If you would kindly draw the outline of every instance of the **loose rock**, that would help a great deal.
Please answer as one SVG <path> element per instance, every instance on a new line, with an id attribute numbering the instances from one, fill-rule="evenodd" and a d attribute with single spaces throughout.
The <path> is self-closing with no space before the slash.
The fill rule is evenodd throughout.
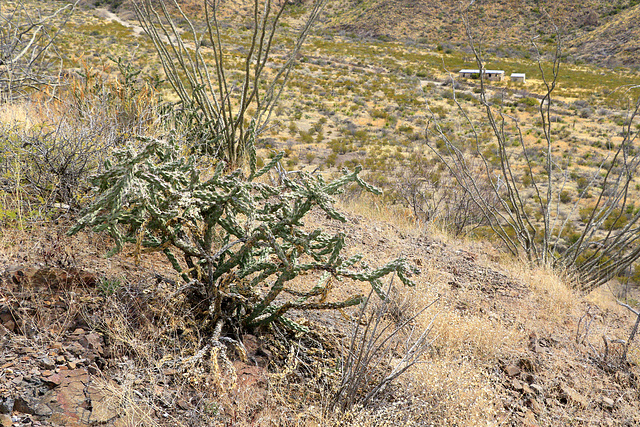
<path id="1" fill-rule="evenodd" d="M 606 397 L 603 396 L 601 399 L 603 406 L 608 409 L 613 409 L 615 405 L 615 403 L 613 399 Z"/>

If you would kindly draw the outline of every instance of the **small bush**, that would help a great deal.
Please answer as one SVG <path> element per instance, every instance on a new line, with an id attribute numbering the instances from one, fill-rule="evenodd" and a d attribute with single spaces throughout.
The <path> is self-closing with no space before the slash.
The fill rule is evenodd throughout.
<path id="1" fill-rule="evenodd" d="M 372 118 L 381 118 L 386 119 L 390 116 L 389 115 L 386 111 L 378 109 L 375 109 L 370 112 Z"/>
<path id="2" fill-rule="evenodd" d="M 56 203 L 62 203 L 73 209 L 79 209 L 89 187 L 88 177 L 97 171 L 109 154 L 109 149 L 117 144 L 117 138 L 108 122 L 102 123 L 85 123 L 70 119 L 63 118 L 56 125 L 42 124 L 37 127 L 27 128 L 9 125 L 0 125 L 0 143 L 6 155 L 4 162 L 5 176 L 9 178 L 14 188 L 22 188 L 27 196 L 35 201 L 47 211 Z"/>
<path id="3" fill-rule="evenodd" d="M 567 191 L 562 191 L 559 197 L 561 202 L 564 203 L 570 203 L 572 200 L 572 198 L 569 192 Z"/>
<path id="4" fill-rule="evenodd" d="M 332 167 L 336 166 L 337 159 L 337 155 L 334 151 L 333 153 L 330 153 L 327 158 L 326 161 L 327 166 Z"/>
<path id="5" fill-rule="evenodd" d="M 301 141 L 302 142 L 308 144 L 313 142 L 314 140 L 312 135 L 308 132 L 304 131 L 300 131 L 299 134 L 299 138 Z"/>
<path id="6" fill-rule="evenodd" d="M 622 213 L 620 209 L 614 209 L 607 217 L 604 222 L 604 226 L 607 230 L 611 229 L 612 230 L 617 230 L 623 228 L 628 222 L 627 216 Z"/>
<path id="7" fill-rule="evenodd" d="M 520 100 L 520 104 L 531 107 L 540 105 L 539 104 L 539 102 L 537 99 L 530 97 L 525 97 Z"/>

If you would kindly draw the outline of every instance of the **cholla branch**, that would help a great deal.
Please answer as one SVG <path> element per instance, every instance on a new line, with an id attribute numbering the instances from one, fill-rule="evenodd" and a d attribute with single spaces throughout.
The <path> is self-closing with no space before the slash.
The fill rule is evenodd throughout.
<path id="1" fill-rule="evenodd" d="M 343 257 L 344 238 L 342 234 L 329 235 L 322 230 L 304 231 L 300 222 L 313 208 L 320 209 L 331 218 L 341 221 L 346 220 L 333 206 L 332 197 L 351 182 L 375 191 L 358 177 L 360 168 L 328 183 L 320 177 L 299 173 L 294 180 L 285 173 L 277 186 L 256 182 L 255 178 L 274 169 L 282 154 L 277 155 L 267 166 L 245 178 L 240 170 L 226 174 L 224 162 L 219 162 L 212 176 L 205 180 L 197 166 L 198 154 L 187 155 L 173 142 L 147 138 L 144 148 L 137 152 L 130 146 L 116 151 L 114 161 L 95 181 L 97 198 L 82 214 L 71 234 L 88 227 L 109 233 L 117 244 L 112 253 L 122 250 L 125 245 L 137 245 L 136 254 L 161 251 L 187 284 L 183 291 L 199 304 L 208 307 L 203 324 L 216 325 L 221 321 L 230 322 L 241 328 L 256 328 L 276 321 L 297 329 L 305 329 L 285 317 L 290 310 L 323 310 L 344 308 L 362 303 L 363 295 L 353 295 L 341 300 L 328 300 L 333 281 L 347 279 L 369 282 L 381 298 L 387 298 L 380 286 L 380 279 L 394 272 L 406 285 L 413 285 L 408 277 L 417 271 L 400 258 L 374 270 L 361 263 L 362 256 Z M 304 289 L 287 285 L 300 274 L 320 276 L 318 281 Z"/>

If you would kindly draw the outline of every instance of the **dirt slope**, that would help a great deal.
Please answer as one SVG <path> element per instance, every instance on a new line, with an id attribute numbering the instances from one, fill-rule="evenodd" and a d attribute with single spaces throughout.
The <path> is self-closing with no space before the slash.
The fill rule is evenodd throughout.
<path id="1" fill-rule="evenodd" d="M 243 336 L 250 362 L 242 362 L 236 354 L 233 369 L 204 363 L 197 337 L 187 317 L 180 317 L 171 273 L 160 259 L 150 259 L 137 267 L 124 257 L 107 261 L 100 256 L 109 244 L 92 234 L 70 239 L 54 232 L 42 234 L 3 230 L 2 253 L 3 272 L 0 299 L 0 411 L 4 425 L 78 426 L 83 425 L 319 425 L 505 425 L 639 425 L 638 388 L 638 347 L 633 345 L 626 363 L 620 360 L 622 345 L 632 324 L 625 312 L 600 294 L 585 297 L 573 293 L 550 274 L 509 261 L 487 243 L 457 241 L 419 229 L 403 215 L 382 217 L 352 202 L 342 208 L 348 212 L 346 224 L 332 222 L 322 215 L 314 215 L 306 225 L 347 233 L 348 252 L 362 252 L 373 266 L 402 254 L 422 269 L 414 288 L 395 287 L 393 293 L 401 316 L 437 298 L 439 302 L 414 324 L 420 329 L 433 320 L 433 342 L 430 352 L 386 396 L 371 407 L 341 415 L 322 412 L 332 391 L 342 338 L 350 332 L 344 313 L 320 312 L 298 318 L 315 329 L 310 338 L 299 337 L 282 347 L 282 335 Z M 335 299 L 363 289 L 356 284 L 345 283 L 334 286 Z M 299 344 L 296 363 L 290 364 L 291 349 Z"/>

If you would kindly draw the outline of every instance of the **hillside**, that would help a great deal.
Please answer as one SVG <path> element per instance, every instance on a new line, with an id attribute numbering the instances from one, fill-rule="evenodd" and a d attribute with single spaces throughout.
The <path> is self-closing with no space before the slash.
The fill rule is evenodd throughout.
<path id="1" fill-rule="evenodd" d="M 613 1 L 593 0 L 580 1 L 542 0 L 500 0 L 492 2 L 475 1 L 468 11 L 467 16 L 475 42 L 489 53 L 504 57 L 524 57 L 532 54 L 531 40 L 535 40 L 544 50 L 552 48 L 555 40 L 556 27 L 560 30 L 564 49 L 570 61 L 614 68 L 620 66 L 636 68 L 640 67 L 640 45 L 636 23 L 640 14 L 640 4 L 633 0 L 617 0 Z M 321 18 L 321 27 L 334 33 L 381 40 L 411 41 L 433 46 L 437 45 L 468 52 L 468 41 L 462 18 L 463 14 L 460 1 L 454 0 L 432 2 L 409 0 L 342 0 L 328 3 L 326 15 Z M 235 18 L 239 15 L 249 16 L 251 7 L 247 1 L 234 2 L 220 2 L 221 15 Z M 127 1 L 99 2 L 92 0 L 86 4 L 106 6 L 126 19 L 133 17 L 131 4 Z M 179 1 L 189 16 L 202 16 L 202 7 L 192 0 Z"/>
<path id="2" fill-rule="evenodd" d="M 634 342 L 627 363 L 620 363 L 622 344 L 632 326 L 623 308 L 615 305 L 607 291 L 585 296 L 575 294 L 550 272 L 530 270 L 484 243 L 463 242 L 417 228 L 400 213 L 382 216 L 353 201 L 340 206 L 348 215 L 347 225 L 335 224 L 316 214 L 307 225 L 346 232 L 350 251 L 362 252 L 372 264 L 403 254 L 422 269 L 414 288 L 397 287 L 394 302 L 405 315 L 437 299 L 436 303 L 412 324 L 420 329 L 433 321 L 430 349 L 422 361 L 371 407 L 342 414 L 324 413 L 323 403 L 335 393 L 335 365 L 350 328 L 345 321 L 353 312 L 316 314 L 297 318 L 315 330 L 309 339 L 291 335 L 283 348 L 270 334 L 243 337 L 250 361 L 234 360 L 235 376 L 226 378 L 228 368 L 208 368 L 205 361 L 192 360 L 199 347 L 190 318 L 172 292 L 171 283 L 177 279 L 159 259 L 148 259 L 136 267 L 128 258 L 103 259 L 104 245 L 92 233 L 71 239 L 3 229 L 0 261 L 4 265 L 0 298 L 1 404 L 13 408 L 11 425 L 2 414 L 4 425 L 24 426 L 29 418 L 44 426 L 106 425 L 110 426 L 255 425 L 462 425 L 636 425 L 640 420 L 637 395 L 640 348 Z M 333 299 L 360 289 L 347 283 L 334 290 Z M 290 348 L 297 349 L 295 365 L 290 359 Z"/>
<path id="3" fill-rule="evenodd" d="M 575 58 L 588 62 L 593 62 L 609 66 L 638 66 L 640 55 L 640 29 L 635 23 L 640 22 L 640 6 L 635 6 L 605 20 L 599 25 L 589 31 L 579 35 L 569 42 L 570 51 Z"/>
<path id="4" fill-rule="evenodd" d="M 475 67 L 464 47 L 453 1 L 404 3 L 367 1 L 331 5 L 305 43 L 268 125 L 249 146 L 239 169 L 229 169 L 201 143 L 218 142 L 191 103 L 180 103 L 154 48 L 125 1 L 88 1 L 72 12 L 56 40 L 51 70 L 62 79 L 38 92 L 28 87 L 0 99 L 0 426 L 174 426 L 640 426 L 640 342 L 634 332 L 640 296 L 640 266 L 637 259 L 598 287 L 560 262 L 587 229 L 595 235 L 579 254 L 585 264 L 606 246 L 608 236 L 632 237 L 595 264 L 600 272 L 639 247 L 640 235 L 639 117 L 629 106 L 640 108 L 640 92 L 619 90 L 639 81 L 640 75 L 631 68 L 607 69 L 591 64 L 592 56 L 562 63 L 543 129 L 540 108 L 552 64 L 528 56 L 521 37 L 547 32 L 535 9 L 539 3 L 556 9 L 578 46 L 600 43 L 598 61 L 613 53 L 622 62 L 627 54 L 609 47 L 610 39 L 628 34 L 620 49 L 634 49 L 636 27 L 623 24 L 637 18 L 638 6 L 610 14 L 622 2 L 499 2 L 473 15 L 474 27 L 485 33 L 487 67 L 527 74 L 527 82 L 460 79 L 456 69 Z M 229 86 L 229 103 L 236 107 L 251 33 L 246 2 L 227 2 L 219 28 Z M 265 70 L 268 78 L 284 62 L 307 10 L 298 2 L 286 11 Z M 479 193 L 502 218 L 520 214 L 526 227 L 519 229 L 507 221 L 491 226 L 486 211 L 461 186 L 450 161 L 459 152 Z M 547 263 L 519 247 L 516 254 L 494 232 L 501 227 L 515 240 L 532 231 L 532 243 L 551 257 Z M 23 0 L 28 10 L 48 15 L 59 7 L 60 1 Z M 193 52 L 201 34 L 191 34 L 182 17 L 179 21 L 186 52 Z M 197 0 L 181 2 L 199 30 L 204 28 Z M 200 52 L 207 66 L 214 64 L 213 43 L 205 37 Z M 518 192 L 522 210 L 503 190 L 506 179 Z M 252 102 L 242 123 L 247 127 L 259 106 Z M 581 28 L 586 10 L 596 11 L 589 28 Z M 498 119 L 497 133 L 487 119 L 487 105 Z M 543 34 L 543 50 L 551 49 L 553 37 Z M 542 242 L 548 212 L 550 244 Z M 352 177 L 355 171 L 383 194 Z M 71 236 L 67 233 L 80 222 L 88 225 Z M 5 14 L 12 3 L 0 3 L 0 13 Z M 599 199 L 611 203 L 598 212 Z"/>
<path id="5" fill-rule="evenodd" d="M 542 1 L 500 0 L 489 2 L 484 1 L 474 2 L 467 15 L 476 43 L 481 43 L 488 52 L 496 52 L 503 56 L 521 55 L 529 51 L 531 39 L 546 39 L 555 33 L 554 25 L 560 28 L 565 44 L 574 58 L 589 63 L 604 65 L 613 57 L 623 65 L 637 67 L 640 63 L 636 50 L 639 46 L 636 24 L 640 6 L 630 6 L 627 0 L 610 1 L 593 0 L 581 1 L 568 1 L 550 0 Z M 328 25 L 334 29 L 367 37 L 419 41 L 429 44 L 445 44 L 465 49 L 468 43 L 461 15 L 460 2 L 453 0 L 436 2 L 385 0 L 368 0 L 364 1 L 348 1 L 332 7 Z"/>

